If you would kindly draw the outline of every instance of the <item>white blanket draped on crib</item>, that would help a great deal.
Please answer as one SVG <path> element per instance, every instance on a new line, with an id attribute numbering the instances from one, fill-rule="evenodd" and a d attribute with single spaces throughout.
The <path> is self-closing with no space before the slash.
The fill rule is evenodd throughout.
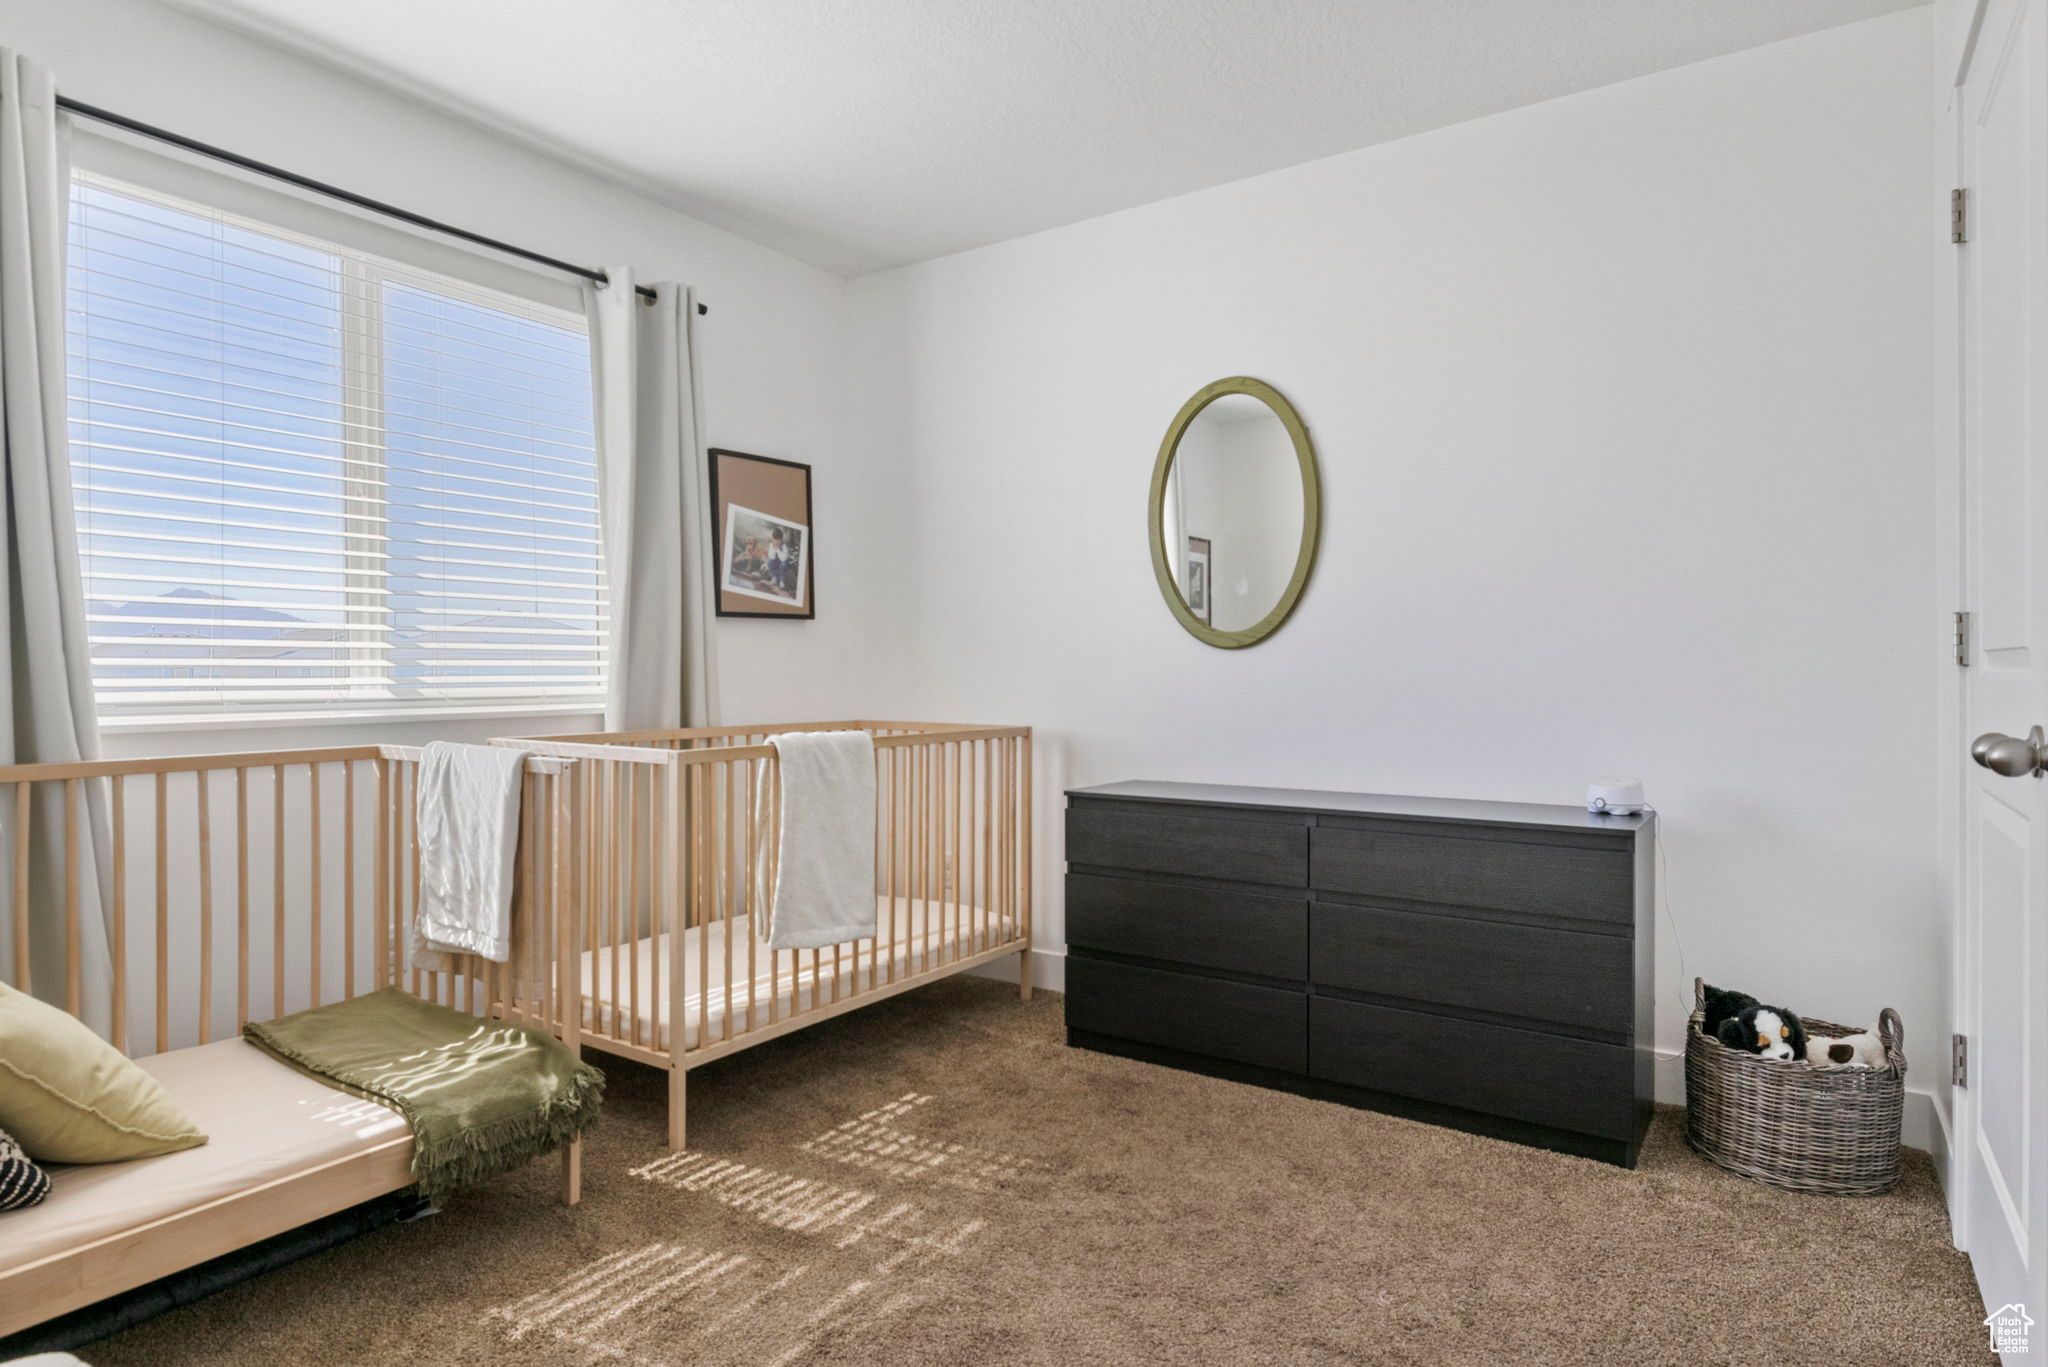
<path id="1" fill-rule="evenodd" d="M 760 904 L 768 908 L 765 942 L 772 948 L 818 948 L 874 937 L 878 932 L 875 872 L 875 767 L 873 739 L 865 731 L 787 732 L 769 738 L 778 753 L 778 764 L 762 766 L 755 797 L 764 825 L 780 807 L 773 853 L 764 847 L 756 872 Z"/>
<path id="2" fill-rule="evenodd" d="M 513 748 L 433 742 L 424 747 L 418 771 L 415 805 L 419 852 L 420 891 L 412 939 L 412 965 L 422 971 L 448 971 L 454 967 L 451 955 L 469 953 L 502 964 L 511 957 L 511 912 L 518 841 L 524 751 Z"/>

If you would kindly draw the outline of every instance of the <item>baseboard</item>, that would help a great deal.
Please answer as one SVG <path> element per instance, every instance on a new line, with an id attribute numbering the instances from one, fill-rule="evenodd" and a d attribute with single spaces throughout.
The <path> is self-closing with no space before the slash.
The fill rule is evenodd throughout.
<path id="1" fill-rule="evenodd" d="M 1951 1141 L 1950 1122 L 1946 1107 L 1934 1094 L 1908 1086 L 1905 1091 L 1901 1141 L 1904 1146 L 1929 1153 L 1944 1191 L 1947 1187 Z M 1655 1094 L 1658 1103 L 1682 1107 L 1686 1102 L 1683 1052 L 1659 1049 L 1656 1053 Z"/>
<path id="2" fill-rule="evenodd" d="M 1033 988 L 1064 993 L 1066 955 L 1063 950 L 1033 949 L 1031 953 Z M 971 970 L 968 974 L 1014 983 L 1018 980 L 1018 959 L 1007 956 Z"/>

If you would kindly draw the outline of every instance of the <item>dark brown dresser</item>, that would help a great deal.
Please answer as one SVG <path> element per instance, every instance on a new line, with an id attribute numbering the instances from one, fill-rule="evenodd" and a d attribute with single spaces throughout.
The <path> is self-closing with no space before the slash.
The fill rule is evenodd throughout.
<path id="1" fill-rule="evenodd" d="M 1601 817 L 1573 807 L 1155 782 L 1130 782 L 1069 791 L 1066 821 L 1066 1016 L 1069 1044 L 1285 1089 L 1631 1166 L 1652 1116 L 1654 816 Z"/>

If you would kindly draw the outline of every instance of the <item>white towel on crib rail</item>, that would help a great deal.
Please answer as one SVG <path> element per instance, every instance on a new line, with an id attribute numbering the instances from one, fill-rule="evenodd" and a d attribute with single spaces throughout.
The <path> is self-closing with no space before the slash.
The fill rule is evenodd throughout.
<path id="1" fill-rule="evenodd" d="M 454 966 L 449 956 L 468 952 L 501 964 L 510 958 L 511 912 L 525 752 L 516 748 L 434 742 L 424 747 L 418 771 L 415 807 L 419 853 L 420 890 L 412 937 L 412 965 L 426 971 L 446 971 Z"/>
<path id="2" fill-rule="evenodd" d="M 875 886 L 875 768 L 873 739 L 863 731 L 787 732 L 770 738 L 778 753 L 778 765 L 762 765 L 755 798 L 764 822 L 774 810 L 776 772 L 780 775 L 780 815 L 774 860 L 764 847 L 757 873 L 768 912 L 765 939 L 770 948 L 824 947 L 876 936 L 880 927 Z"/>

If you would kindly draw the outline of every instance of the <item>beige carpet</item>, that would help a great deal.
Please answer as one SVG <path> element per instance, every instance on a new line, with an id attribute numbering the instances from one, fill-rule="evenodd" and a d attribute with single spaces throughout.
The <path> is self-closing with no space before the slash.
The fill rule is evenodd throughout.
<path id="1" fill-rule="evenodd" d="M 1312 1363 L 1723 1364 L 1948 1364 L 1988 1362 L 1967 1264 L 1953 1249 L 1929 1166 L 1916 1155 L 1901 1189 L 1874 1201 L 1789 1196 L 1718 1172 L 1684 1148 L 1674 1112 L 1665 1114 L 1634 1172 L 1063 1047 L 1058 996 L 1019 1005 L 1011 987 L 957 978 L 745 1053 L 692 1075 L 690 1150 L 666 1151 L 659 1074 L 612 1060 L 608 1120 L 587 1147 L 585 1204 L 560 1208 L 549 1163 L 462 1198 L 435 1219 L 386 1229 L 83 1351 L 93 1364 L 633 1364 Z"/>

